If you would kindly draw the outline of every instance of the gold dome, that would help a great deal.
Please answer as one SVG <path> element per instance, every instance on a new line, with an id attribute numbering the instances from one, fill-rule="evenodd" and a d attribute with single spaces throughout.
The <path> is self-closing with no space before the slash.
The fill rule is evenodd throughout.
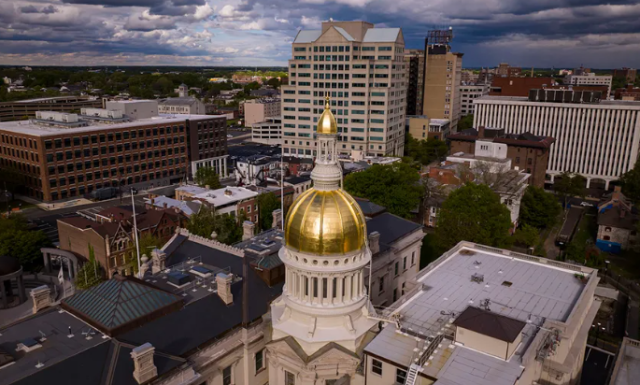
<path id="1" fill-rule="evenodd" d="M 312 188 L 299 196 L 293 204 L 286 218 L 285 231 L 285 243 L 287 247 L 305 253 L 316 255 L 325 255 L 344 254 L 359 250 L 364 246 L 366 230 L 364 216 L 357 202 L 347 193 L 340 189 L 324 191 Z"/>
<path id="2" fill-rule="evenodd" d="M 319 119 L 317 126 L 317 134 L 326 134 L 333 135 L 337 134 L 337 124 L 334 116 L 330 109 L 329 95 L 326 98 L 325 108 Z"/>

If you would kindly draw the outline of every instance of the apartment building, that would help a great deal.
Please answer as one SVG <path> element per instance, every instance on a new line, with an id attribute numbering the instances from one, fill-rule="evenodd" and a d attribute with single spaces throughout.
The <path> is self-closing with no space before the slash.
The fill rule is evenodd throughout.
<path id="1" fill-rule="evenodd" d="M 260 143 L 268 145 L 282 145 L 282 118 L 279 116 L 275 116 L 260 122 L 254 123 L 252 126 L 252 137 L 251 142 Z"/>
<path id="2" fill-rule="evenodd" d="M 470 114 L 474 114 L 474 100 L 485 95 L 489 94 L 490 86 L 483 84 L 481 85 L 463 85 L 460 87 L 461 107 L 460 115 L 465 116 Z"/>
<path id="3" fill-rule="evenodd" d="M 607 92 L 604 98 L 608 98 L 611 92 L 612 81 L 613 77 L 612 75 L 597 75 L 594 73 L 589 72 L 581 75 L 574 74 L 565 76 L 564 83 L 568 85 L 583 86 L 598 86 L 598 85 L 607 87 Z"/>
<path id="4" fill-rule="evenodd" d="M 587 178 L 587 188 L 594 180 L 609 190 L 609 183 L 633 167 L 637 159 L 640 139 L 640 103 L 629 101 L 607 101 L 598 99 L 599 93 L 558 90 L 537 90 L 528 97 L 507 97 L 485 96 L 476 100 L 476 114 L 474 114 L 474 127 L 482 126 L 503 129 L 510 134 L 522 134 L 527 132 L 537 136 L 549 136 L 555 138 L 555 143 L 551 146 L 547 170 L 547 180 L 553 181 L 554 176 L 566 171 L 578 173 Z"/>
<path id="5" fill-rule="evenodd" d="M 498 67 L 496 69 L 496 75 L 499 77 L 518 77 L 521 75 L 522 69 L 521 67 L 513 67 L 508 64 L 509 63 L 500 63 Z"/>
<path id="6" fill-rule="evenodd" d="M 621 69 L 614 69 L 613 76 L 615 78 L 623 78 L 629 83 L 634 83 L 637 77 L 637 69 L 636 69 L 624 67 Z"/>
<path id="7" fill-rule="evenodd" d="M 330 96 L 330 104 L 338 125 L 338 152 L 342 155 L 350 155 L 355 152 L 360 156 L 402 155 L 404 151 L 404 123 L 406 111 L 406 82 L 404 66 L 404 39 L 400 28 L 374 28 L 373 24 L 361 21 L 345 22 L 323 22 L 321 30 L 301 30 L 292 43 L 292 58 L 289 62 L 289 85 L 282 85 L 283 150 L 285 155 L 311 158 L 315 156 L 316 123 L 325 106 L 325 96 Z"/>
<path id="8" fill-rule="evenodd" d="M 243 187 L 225 187 L 213 190 L 207 187 L 201 187 L 193 185 L 187 185 L 177 188 L 175 192 L 177 201 L 198 201 L 206 205 L 215 210 L 217 215 L 228 214 L 232 216 L 239 216 L 245 213 L 248 220 L 257 223 L 259 213 L 256 198 L 259 194 L 256 192 Z"/>
<path id="9" fill-rule="evenodd" d="M 506 146 L 506 157 L 510 159 L 510 165 L 511 169 L 525 172 L 532 175 L 528 183 L 538 187 L 544 187 L 547 170 L 547 165 L 549 160 L 550 148 L 555 141 L 553 137 L 537 136 L 530 133 L 512 134 L 507 134 L 504 129 L 497 129 L 480 126 L 476 129 L 472 128 L 447 136 L 452 154 L 460 152 L 480 156 L 486 156 L 477 152 L 480 141 L 486 146 L 492 143 Z"/>
<path id="10" fill-rule="evenodd" d="M 417 115 L 421 114 L 423 107 L 424 73 L 425 64 L 424 63 L 425 57 L 424 50 L 414 49 L 407 49 L 404 56 L 405 78 L 407 82 L 407 99 L 406 115 Z"/>
<path id="11" fill-rule="evenodd" d="M 451 29 L 446 31 L 430 31 L 429 36 L 426 40 L 424 90 L 422 114 L 434 119 L 449 119 L 452 132 L 456 132 L 461 110 L 461 97 L 460 92 L 462 64 L 462 53 L 452 52 L 449 44 L 454 35 Z"/>
<path id="12" fill-rule="evenodd" d="M 106 187 L 136 188 L 141 189 L 176 183 L 187 177 L 190 159 L 200 159 L 205 156 L 226 154 L 226 129 L 218 116 L 194 115 L 158 115 L 156 101 L 107 102 L 108 109 L 83 109 L 80 114 L 69 114 L 54 112 L 38 112 L 35 118 L 28 121 L 6 122 L 0 124 L 0 166 L 21 173 L 24 183 L 19 193 L 44 201 L 52 201 L 79 196 Z"/>
<path id="13" fill-rule="evenodd" d="M 594 269 L 466 242 L 462 242 L 421 271 L 411 285 L 407 285 L 407 293 L 378 317 L 387 319 L 386 325 L 364 349 L 363 379 L 367 385 L 381 385 L 394 383 L 424 385 L 436 383 L 490 385 L 541 384 L 571 384 L 580 382 L 588 334 L 601 302 L 594 296 L 599 279 Z"/>
<path id="14" fill-rule="evenodd" d="M 255 124 L 264 121 L 269 118 L 280 116 L 281 112 L 281 100 L 278 98 L 265 98 L 261 99 L 255 99 L 247 100 L 243 105 L 245 121 L 245 127 L 251 127 Z"/>

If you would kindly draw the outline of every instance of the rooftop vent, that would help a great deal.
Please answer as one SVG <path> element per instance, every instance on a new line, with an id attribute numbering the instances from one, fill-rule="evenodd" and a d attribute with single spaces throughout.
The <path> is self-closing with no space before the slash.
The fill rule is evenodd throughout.
<path id="1" fill-rule="evenodd" d="M 16 351 L 23 351 L 27 353 L 42 347 L 42 346 L 39 342 L 32 338 L 28 338 L 18 343 L 17 346 Z"/>
<path id="2" fill-rule="evenodd" d="M 503 280 L 502 285 L 507 287 L 511 287 L 513 283 L 509 281 L 504 281 Z"/>
<path id="3" fill-rule="evenodd" d="M 467 249 L 464 249 L 460 251 L 461 256 L 462 255 L 467 255 L 465 256 L 475 255 L 475 251 Z"/>
<path id="4" fill-rule="evenodd" d="M 484 282 L 484 275 L 476 273 L 474 273 L 471 277 L 471 282 L 481 283 Z"/>

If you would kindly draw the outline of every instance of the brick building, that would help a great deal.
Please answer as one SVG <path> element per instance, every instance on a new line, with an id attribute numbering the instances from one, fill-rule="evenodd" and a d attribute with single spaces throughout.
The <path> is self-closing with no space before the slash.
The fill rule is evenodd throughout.
<path id="1" fill-rule="evenodd" d="M 113 207 L 96 214 L 94 218 L 79 216 L 62 218 L 58 220 L 58 230 L 60 242 L 60 249 L 73 252 L 89 259 L 91 246 L 95 257 L 100 264 L 109 278 L 115 274 L 122 274 L 127 275 L 132 273 L 131 260 L 136 261 L 135 242 L 133 227 L 133 213 L 130 207 Z M 136 221 L 139 236 L 152 235 L 160 240 L 159 247 L 170 238 L 178 227 L 184 224 L 185 217 L 171 209 L 166 210 L 152 210 L 137 212 Z M 141 255 L 151 251 L 145 250 L 140 250 Z"/>
<path id="2" fill-rule="evenodd" d="M 71 114 L 52 112 L 38 112 L 36 118 L 26 121 L 0 123 L 0 167 L 16 171 L 22 175 L 23 185 L 19 193 L 43 201 L 52 201 L 84 195 L 104 187 L 136 188 L 141 189 L 180 182 L 186 177 L 190 160 L 226 155 L 226 127 L 223 118 L 217 116 L 195 115 L 157 115 L 157 103 L 151 107 L 149 101 L 127 101 L 123 102 L 109 102 L 110 109 L 83 109 L 81 114 Z M 130 118 L 130 111 L 139 118 Z"/>
<path id="3" fill-rule="evenodd" d="M 553 137 L 537 136 L 529 133 L 517 134 L 506 134 L 504 129 L 496 129 L 481 127 L 477 129 L 470 129 L 454 134 L 448 136 L 447 138 L 450 142 L 451 154 L 462 152 L 468 154 L 475 154 L 475 142 L 478 140 L 490 141 L 496 143 L 503 143 L 507 145 L 507 158 L 511 159 L 511 168 L 515 170 L 522 170 L 531 175 L 529 180 L 529 184 L 539 187 L 544 187 L 545 178 L 546 174 L 550 147 L 555 141 Z"/>
<path id="4" fill-rule="evenodd" d="M 621 69 L 614 69 L 613 76 L 615 78 L 625 78 L 625 80 L 629 83 L 634 83 L 636 79 L 637 75 L 637 70 L 632 68 L 627 68 L 625 67 Z"/>

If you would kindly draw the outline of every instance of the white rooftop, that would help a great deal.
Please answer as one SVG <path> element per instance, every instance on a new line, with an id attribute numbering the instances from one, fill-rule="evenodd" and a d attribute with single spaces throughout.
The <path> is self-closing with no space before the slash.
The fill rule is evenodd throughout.
<path id="1" fill-rule="evenodd" d="M 372 43 L 387 42 L 392 43 L 396 41 L 401 30 L 400 28 L 369 28 L 365 33 L 362 42 L 365 43 Z M 300 30 L 298 33 L 293 43 L 311 43 L 317 40 L 322 34 L 322 30 Z M 356 40 L 342 28 L 333 26 L 347 41 L 352 42 Z"/>
<path id="2" fill-rule="evenodd" d="M 640 378 L 640 341 L 624 338 L 611 378 L 610 385 L 628 385 L 637 384 L 638 378 Z"/>
<path id="3" fill-rule="evenodd" d="M 198 115 L 176 114 L 161 114 L 150 118 L 133 120 L 128 122 L 116 123 L 112 124 L 93 121 L 87 121 L 89 125 L 82 127 L 71 127 L 67 128 L 61 127 L 53 127 L 49 126 L 29 120 L 4 122 L 0 122 L 0 130 L 42 137 L 51 137 L 63 134 L 75 134 L 112 129 L 129 128 L 133 128 L 148 124 L 164 124 L 183 123 L 187 120 L 201 120 L 215 118 L 215 115 Z"/>
<path id="4" fill-rule="evenodd" d="M 200 187 L 196 185 L 184 185 L 186 186 L 181 186 L 176 189 L 176 191 L 181 191 L 186 193 L 195 195 L 209 191 L 210 190 L 203 187 Z"/>
<path id="5" fill-rule="evenodd" d="M 164 196 L 159 196 L 151 199 L 149 198 L 144 198 L 145 204 L 150 204 L 156 207 L 161 208 L 176 208 L 183 212 L 187 217 L 189 217 L 197 212 L 202 203 L 198 201 L 182 201 L 168 197 Z"/>
<path id="6" fill-rule="evenodd" d="M 553 261 L 511 253 L 511 255 L 502 254 L 500 250 L 472 244 L 466 244 L 445 255 L 422 271 L 418 277 L 418 289 L 398 309 L 402 317 L 400 321 L 402 328 L 427 336 L 435 336 L 449 326 L 456 317 L 469 306 L 481 307 L 481 301 L 488 299 L 490 311 L 525 322 L 529 321 L 523 331 L 523 341 L 508 362 L 475 350 L 452 344 L 450 340 L 444 339 L 438 353 L 422 367 L 421 371 L 438 379 L 437 384 L 458 385 L 476 384 L 481 385 L 513 385 L 522 372 L 521 364 L 522 356 L 538 332 L 538 328 L 547 320 L 565 322 L 573 309 L 584 288 L 584 284 L 574 276 L 580 267 Z M 405 366 L 409 366 L 416 343 L 416 338 L 397 329 L 394 324 L 388 324 L 366 348 L 366 352 Z M 479 283 L 471 279 L 474 274 L 482 276 L 484 280 Z"/>
<path id="7" fill-rule="evenodd" d="M 193 197 L 207 202 L 215 207 L 221 207 L 243 200 L 255 197 L 258 193 L 242 187 L 226 187 L 221 189 L 211 190 L 204 189 L 206 191 L 195 194 Z"/>

